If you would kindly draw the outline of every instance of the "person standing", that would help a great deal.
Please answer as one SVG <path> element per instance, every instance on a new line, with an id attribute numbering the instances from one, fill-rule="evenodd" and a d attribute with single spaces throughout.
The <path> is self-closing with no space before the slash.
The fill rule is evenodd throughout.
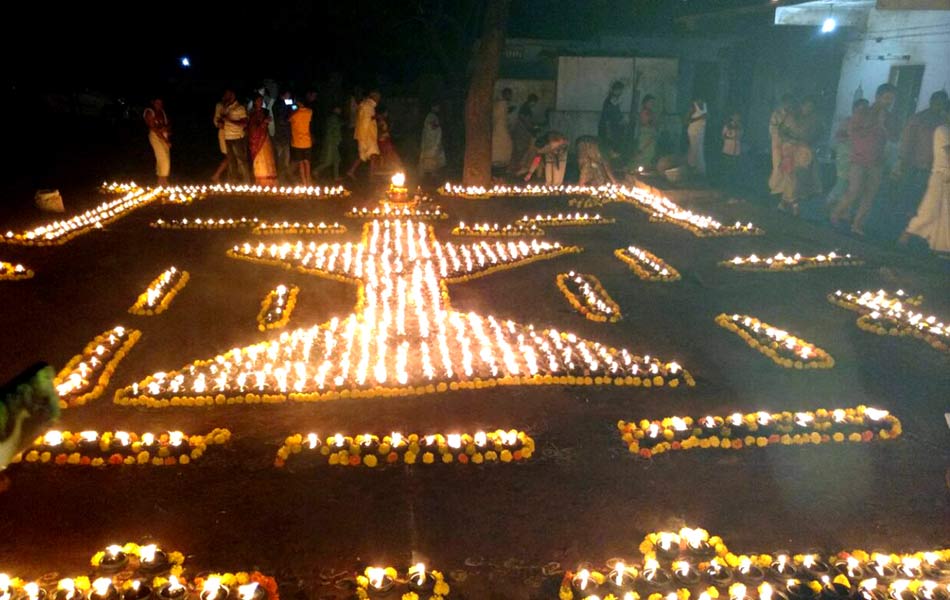
<path id="1" fill-rule="evenodd" d="M 621 81 L 614 81 L 610 86 L 607 97 L 604 99 L 598 125 L 598 136 L 605 151 L 619 154 L 622 146 L 623 128 L 623 117 L 620 105 L 620 101 L 624 86 Z"/>
<path id="2" fill-rule="evenodd" d="M 722 135 L 722 157 L 723 165 L 722 180 L 725 188 L 735 189 L 739 182 L 739 162 L 742 151 L 742 139 L 743 131 L 740 114 L 737 112 L 732 114 L 728 122 L 723 126 Z"/>
<path id="3" fill-rule="evenodd" d="M 157 182 L 158 186 L 163 187 L 168 185 L 170 172 L 170 152 L 171 146 L 170 137 L 171 133 L 170 122 L 163 106 L 163 100 L 157 97 L 152 99 L 149 107 L 144 110 L 143 117 L 149 131 L 148 138 L 155 156 Z"/>
<path id="4" fill-rule="evenodd" d="M 248 146 L 246 136 L 246 128 L 248 120 L 247 111 L 243 104 L 237 101 L 234 91 L 229 89 L 225 91 L 223 100 L 224 110 L 221 117 L 228 158 L 229 181 L 240 183 L 249 183 L 251 173 L 248 161 Z"/>
<path id="5" fill-rule="evenodd" d="M 819 133 L 814 101 L 806 97 L 797 109 L 787 115 L 780 129 L 782 139 L 781 188 L 781 201 L 777 208 L 798 214 L 801 201 L 807 200 L 820 192 L 820 181 L 814 158 L 814 151 L 813 147 Z"/>
<path id="6" fill-rule="evenodd" d="M 707 109 L 706 104 L 701 98 L 695 98 L 692 103 L 688 119 L 687 133 L 689 142 L 688 153 L 688 165 L 697 173 L 704 176 L 706 173 L 706 167 L 704 146 L 705 142 L 705 133 L 707 117 Z"/>
<path id="7" fill-rule="evenodd" d="M 298 106 L 289 119 L 291 130 L 291 160 L 297 170 L 300 184 L 307 187 L 311 187 L 311 162 L 312 138 L 310 128 L 312 117 L 312 110 L 307 106 L 305 101 L 298 101 Z"/>
<path id="8" fill-rule="evenodd" d="M 274 129 L 273 141 L 276 158 L 276 164 L 279 177 L 282 181 L 290 180 L 290 156 L 291 128 L 289 119 L 293 111 L 294 102 L 290 90 L 284 90 L 280 95 L 274 106 L 272 125 Z"/>
<path id="9" fill-rule="evenodd" d="M 211 178 L 212 182 L 216 184 L 220 182 L 221 177 L 228 168 L 229 164 L 226 142 L 224 135 L 224 121 L 223 117 L 225 110 L 225 100 L 223 99 L 215 105 L 213 121 L 217 131 L 219 150 L 223 158 Z"/>
<path id="10" fill-rule="evenodd" d="M 879 86 L 876 92 L 874 104 L 865 112 L 853 115 L 848 125 L 848 135 L 851 142 L 851 160 L 848 189 L 839 201 L 831 215 L 831 224 L 836 227 L 850 220 L 852 233 L 864 236 L 864 223 L 872 208 L 880 186 L 885 155 L 884 150 L 888 137 L 893 135 L 894 128 L 888 111 L 896 99 L 896 88 L 892 84 L 886 83 Z M 852 221 L 850 214 L 855 201 L 859 204 Z"/>
<path id="11" fill-rule="evenodd" d="M 528 153 L 536 137 L 537 127 L 534 122 L 534 115 L 533 110 L 538 100 L 538 96 L 531 93 L 519 108 L 512 137 L 512 156 L 510 164 L 510 171 L 516 175 L 523 175 L 528 169 L 534 155 Z"/>
<path id="12" fill-rule="evenodd" d="M 911 235 L 924 239 L 932 250 L 950 257 L 950 110 L 945 109 L 943 115 L 943 123 L 935 128 L 932 145 L 933 159 L 932 168 L 925 194 L 916 212 L 899 241 L 906 244 Z"/>
<path id="13" fill-rule="evenodd" d="M 950 107 L 950 100 L 946 91 L 940 90 L 931 95 L 928 108 L 911 116 L 903 131 L 900 142 L 899 159 L 892 174 L 895 180 L 902 181 L 902 193 L 899 203 L 905 218 L 909 218 L 915 211 L 929 184 L 929 179 L 934 160 L 934 147 L 933 142 L 935 129 L 943 123 L 945 113 Z"/>
<path id="14" fill-rule="evenodd" d="M 381 105 L 376 112 L 379 154 L 373 174 L 380 174 L 387 176 L 403 171 L 403 164 L 393 142 L 391 132 L 388 109 Z"/>
<path id="15" fill-rule="evenodd" d="M 250 156 L 256 184 L 267 186 L 277 186 L 277 172 L 273 149 L 269 133 L 269 127 L 272 122 L 270 112 L 264 107 L 265 97 L 258 95 L 253 99 L 247 127 Z"/>
<path id="16" fill-rule="evenodd" d="M 772 169 L 769 180 L 769 186 L 772 194 L 781 194 L 781 186 L 780 182 L 781 178 L 780 168 L 782 157 L 782 141 L 780 130 L 789 114 L 791 114 L 795 107 L 795 100 L 793 96 L 788 93 L 782 96 L 780 105 L 772 112 L 769 122 L 769 131 L 771 146 Z"/>
<path id="17" fill-rule="evenodd" d="M 342 141 L 343 131 L 343 125 L 342 108 L 339 106 L 334 106 L 325 123 L 325 129 L 320 164 L 313 169 L 313 173 L 316 178 L 325 169 L 332 167 L 334 182 L 340 179 L 339 169 L 341 160 L 340 145 Z"/>
<path id="18" fill-rule="evenodd" d="M 354 137 L 358 146 L 358 156 L 348 171 L 347 176 L 354 180 L 356 171 L 362 163 L 370 162 L 370 177 L 374 176 L 374 162 L 380 154 L 378 139 L 378 128 L 375 116 L 376 108 L 381 98 L 381 94 L 374 90 L 361 102 L 358 109 Z"/>
<path id="19" fill-rule="evenodd" d="M 848 133 L 848 127 L 851 117 L 841 123 L 835 135 L 835 151 L 836 179 L 833 187 L 826 200 L 827 206 L 834 206 L 847 190 L 851 163 L 851 143 Z M 869 103 L 864 97 L 854 101 L 852 107 L 852 116 L 869 110 Z"/>
<path id="20" fill-rule="evenodd" d="M 420 148 L 419 171 L 423 178 L 430 175 L 436 175 L 447 164 L 442 139 L 442 129 L 439 117 L 440 107 L 439 103 L 433 103 L 428 114 L 424 120 L 421 138 Z"/>
<path id="21" fill-rule="evenodd" d="M 644 97 L 639 117 L 639 129 L 637 137 L 636 164 L 639 170 L 651 169 L 656 159 L 657 125 L 657 118 L 654 110 L 655 104 L 655 97 L 649 94 Z"/>
<path id="22" fill-rule="evenodd" d="M 493 105 L 492 116 L 492 165 L 497 168 L 507 167 L 512 162 L 512 139 L 509 127 L 509 116 L 513 109 L 511 102 L 513 94 L 511 88 L 505 88 Z"/>

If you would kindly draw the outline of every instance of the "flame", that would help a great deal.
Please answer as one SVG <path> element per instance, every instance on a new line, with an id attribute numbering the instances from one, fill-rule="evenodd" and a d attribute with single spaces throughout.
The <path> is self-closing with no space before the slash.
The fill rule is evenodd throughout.
<path id="1" fill-rule="evenodd" d="M 245 585 L 240 585 L 238 588 L 238 593 L 241 600 L 252 600 L 259 587 L 259 582 L 252 582 Z"/>
<path id="2" fill-rule="evenodd" d="M 709 593 L 705 591 L 704 591 L 699 595 L 698 600 L 711 600 L 711 597 Z"/>
<path id="3" fill-rule="evenodd" d="M 24 585 L 23 589 L 26 593 L 29 599 L 30 600 L 35 600 L 38 598 L 40 590 L 39 585 L 35 582 L 31 582 Z"/>
<path id="4" fill-rule="evenodd" d="M 411 581 L 415 574 L 416 584 L 421 587 L 426 581 L 426 567 L 424 563 L 420 562 L 409 568 L 409 577 Z"/>
<path id="5" fill-rule="evenodd" d="M 773 594 L 773 590 L 771 585 L 767 582 L 763 582 L 759 587 L 759 600 L 771 600 Z"/>
<path id="6" fill-rule="evenodd" d="M 920 594 L 925 598 L 929 600 L 933 598 L 933 593 L 938 586 L 937 582 L 931 580 L 927 580 L 922 583 L 920 590 Z"/>
<path id="7" fill-rule="evenodd" d="M 676 561 L 673 565 L 675 571 L 684 577 L 688 575 L 690 571 L 690 564 L 686 561 Z"/>
<path id="8" fill-rule="evenodd" d="M 106 547 L 106 553 L 109 558 L 116 558 L 122 551 L 122 547 L 118 545 L 113 544 Z"/>
<path id="9" fill-rule="evenodd" d="M 63 435 L 61 431 L 52 430 L 46 433 L 44 437 L 44 444 L 51 446 L 57 446 L 63 443 Z"/>
<path id="10" fill-rule="evenodd" d="M 578 588 L 582 591 L 586 589 L 591 577 L 588 569 L 584 568 L 579 571 L 575 579 L 579 580 Z"/>
<path id="11" fill-rule="evenodd" d="M 693 529 L 684 527 L 680 530 L 679 534 L 681 537 L 686 539 L 688 545 L 692 548 L 699 548 L 704 540 L 703 532 L 699 529 Z"/>
<path id="12" fill-rule="evenodd" d="M 869 592 L 874 591 L 877 586 L 878 582 L 876 578 L 869 578 L 871 579 L 866 579 L 860 582 L 859 587 Z"/>
<path id="13" fill-rule="evenodd" d="M 740 583 L 732 585 L 729 589 L 730 597 L 731 600 L 742 600 L 746 597 L 746 593 L 747 589 L 745 585 Z"/>
<path id="14" fill-rule="evenodd" d="M 854 577 L 856 570 L 859 566 L 859 562 L 856 558 L 852 556 L 848 556 L 846 560 L 848 575 Z"/>
<path id="15" fill-rule="evenodd" d="M 215 576 L 211 576 L 203 583 L 201 595 L 210 600 L 214 600 L 218 595 L 222 586 L 220 577 Z"/>
<path id="16" fill-rule="evenodd" d="M 787 568 L 788 556 L 784 554 L 777 555 L 777 572 L 781 573 L 785 572 L 786 568 Z"/>
<path id="17" fill-rule="evenodd" d="M 141 581 L 137 579 L 132 581 L 130 585 L 133 590 L 137 592 L 140 590 L 141 586 Z"/>
<path id="18" fill-rule="evenodd" d="M 114 438 L 119 441 L 122 446 L 127 446 L 130 442 L 130 434 L 125 431 L 118 431 L 114 433 Z"/>
<path id="19" fill-rule="evenodd" d="M 316 448 L 319 444 L 319 440 L 318 436 L 314 433 L 310 433 L 307 437 L 308 444 L 310 449 Z"/>
<path id="20" fill-rule="evenodd" d="M 370 586 L 376 589 L 381 589 L 385 580 L 385 569 L 378 567 L 371 567 L 366 569 L 366 575 L 369 581 Z"/>
<path id="21" fill-rule="evenodd" d="M 803 567 L 810 568 L 814 567 L 816 561 L 815 556 L 811 554 L 808 554 L 803 556 Z"/>
<path id="22" fill-rule="evenodd" d="M 679 536 L 675 534 L 668 532 L 661 532 L 659 535 L 660 539 L 659 544 L 664 550 L 669 550 L 673 544 L 678 545 L 679 541 Z"/>
<path id="23" fill-rule="evenodd" d="M 11 584 L 9 576 L 5 573 L 0 573 L 0 589 L 5 593 L 9 592 L 10 584 Z"/>
<path id="24" fill-rule="evenodd" d="M 83 441 L 90 442 L 94 442 L 98 440 L 99 434 L 95 431 L 88 430 L 80 432 L 80 437 Z"/>
<path id="25" fill-rule="evenodd" d="M 168 579 L 168 592 L 172 594 L 176 593 L 180 590 L 184 590 L 184 586 L 180 582 L 177 576 L 171 574 Z"/>
<path id="26" fill-rule="evenodd" d="M 928 565 L 934 566 L 939 558 L 938 554 L 934 552 L 925 552 L 923 556 Z"/>
<path id="27" fill-rule="evenodd" d="M 405 185 L 406 177 L 404 173 L 399 172 L 395 174 L 391 177 L 391 184 L 395 187 L 402 187 Z"/>
<path id="28" fill-rule="evenodd" d="M 751 559 L 746 556 L 742 556 L 739 560 L 739 565 L 738 570 L 743 574 L 748 574 L 751 568 Z"/>
<path id="29" fill-rule="evenodd" d="M 483 431 L 478 431 L 474 436 L 474 440 L 475 444 L 481 447 L 487 445 L 487 434 Z"/>
<path id="30" fill-rule="evenodd" d="M 626 572 L 626 566 L 624 562 L 618 561 L 615 565 L 614 569 L 615 575 L 615 584 L 619 587 L 623 585 L 625 572 Z"/>
<path id="31" fill-rule="evenodd" d="M 139 549 L 139 553 L 140 561 L 144 563 L 150 563 L 155 561 L 155 556 L 158 549 L 156 544 L 150 544 L 149 545 L 141 546 Z"/>
<path id="32" fill-rule="evenodd" d="M 655 578 L 657 569 L 659 568 L 659 563 L 654 558 L 650 557 L 645 560 L 642 574 L 646 580 L 651 581 Z"/>
<path id="33" fill-rule="evenodd" d="M 344 437 L 342 434 L 338 433 L 334 435 L 334 442 L 337 447 L 341 447 L 344 445 L 345 441 Z"/>
<path id="34" fill-rule="evenodd" d="M 797 579 L 793 578 L 789 578 L 786 582 L 786 590 L 790 590 L 794 587 L 800 585 L 800 581 Z"/>
<path id="35" fill-rule="evenodd" d="M 891 597 L 897 600 L 902 600 L 902 594 L 908 587 L 910 581 L 906 579 L 900 579 L 892 582 L 891 587 L 890 593 Z"/>
<path id="36" fill-rule="evenodd" d="M 171 431 L 168 433 L 169 437 L 169 444 L 172 446 L 179 446 L 182 444 L 184 436 L 183 432 L 179 431 Z"/>
<path id="37" fill-rule="evenodd" d="M 450 448 L 457 449 L 461 447 L 461 434 L 447 434 L 447 444 Z"/>
<path id="38" fill-rule="evenodd" d="M 73 598 L 76 592 L 74 579 L 69 578 L 65 578 L 58 581 L 57 589 L 66 593 L 64 595 L 67 600 Z"/>
<path id="39" fill-rule="evenodd" d="M 902 557 L 900 570 L 908 577 L 912 578 L 916 577 L 919 572 L 922 561 L 918 558 L 911 556 Z"/>
<path id="40" fill-rule="evenodd" d="M 111 578 L 101 577 L 93 581 L 91 585 L 95 595 L 105 599 L 109 594 L 112 583 Z"/>
<path id="41" fill-rule="evenodd" d="M 391 435 L 391 443 L 393 448 L 399 447 L 403 441 L 403 437 L 401 433 L 397 432 L 393 432 Z"/>
<path id="42" fill-rule="evenodd" d="M 865 411 L 865 415 L 873 421 L 877 421 L 883 419 L 890 413 L 886 410 L 878 409 L 869 407 Z"/>
<path id="43" fill-rule="evenodd" d="M 153 444 L 155 440 L 154 434 L 150 433 L 144 433 L 141 438 L 143 444 L 148 446 Z"/>

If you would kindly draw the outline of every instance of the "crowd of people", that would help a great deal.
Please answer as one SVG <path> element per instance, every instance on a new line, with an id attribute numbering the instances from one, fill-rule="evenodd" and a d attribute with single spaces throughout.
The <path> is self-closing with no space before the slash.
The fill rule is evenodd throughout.
<path id="1" fill-rule="evenodd" d="M 767 187 L 779 198 L 778 209 L 797 215 L 802 205 L 822 206 L 833 227 L 848 227 L 853 234 L 863 237 L 868 217 L 885 195 L 893 218 L 908 223 L 900 241 L 906 243 L 912 235 L 925 239 L 933 250 L 950 253 L 950 204 L 947 179 L 950 168 L 947 145 L 950 104 L 946 91 L 934 92 L 928 108 L 914 115 L 901 128 L 893 112 L 897 89 L 887 82 L 878 87 L 873 102 L 858 97 L 850 114 L 833 137 L 837 181 L 824 199 L 816 147 L 826 136 L 815 98 L 784 96 L 769 118 L 772 166 Z M 330 107 L 323 127 L 318 162 L 312 162 L 314 93 L 295 98 L 288 90 L 273 99 L 263 86 L 246 103 L 239 100 L 233 90 L 226 90 L 212 115 L 222 159 L 211 179 L 266 185 L 285 183 L 308 185 L 325 174 L 337 183 L 343 175 L 354 180 L 365 169 L 371 179 L 405 170 L 393 140 L 388 111 L 376 89 L 364 95 L 357 88 L 344 104 Z M 622 82 L 613 82 L 603 103 L 596 136 L 581 136 L 573 143 L 561 132 L 540 126 L 536 114 L 539 96 L 529 93 L 518 105 L 510 88 L 503 89 L 491 108 L 491 156 L 494 174 L 527 182 L 542 174 L 546 185 L 562 185 L 572 149 L 577 162 L 579 184 L 594 185 L 617 181 L 616 169 L 639 172 L 668 169 L 679 164 L 662 153 L 660 121 L 654 96 L 645 94 L 628 128 L 620 102 L 624 89 Z M 161 99 L 154 99 L 143 115 L 154 154 L 159 185 L 167 185 L 171 166 L 171 124 Z M 437 176 L 446 165 L 439 103 L 432 103 L 421 126 L 418 177 Z M 742 115 L 732 112 L 722 126 L 718 182 L 728 190 L 741 179 L 739 161 L 745 151 Z M 703 98 L 694 98 L 683 118 L 689 147 L 682 162 L 694 175 L 707 176 L 705 141 L 709 110 Z M 348 147 L 354 160 L 341 172 L 342 151 Z M 888 144 L 898 147 L 896 162 L 888 160 Z"/>
<path id="2" fill-rule="evenodd" d="M 381 94 L 376 89 L 364 95 L 358 87 L 344 104 L 330 106 L 323 126 L 317 163 L 313 159 L 313 124 L 316 95 L 313 91 L 296 98 L 290 90 L 283 91 L 274 99 L 263 85 L 253 93 L 249 101 L 242 102 L 233 89 L 227 89 L 214 109 L 212 122 L 217 131 L 218 145 L 222 158 L 211 178 L 216 184 L 224 179 L 235 184 L 254 182 L 266 186 L 282 184 L 310 186 L 325 174 L 338 184 L 344 176 L 355 180 L 363 168 L 369 177 L 386 176 L 405 169 L 392 137 L 388 109 L 380 104 Z M 171 123 L 161 98 L 154 98 L 143 115 L 154 154 L 158 185 L 168 185 L 171 169 Z M 420 143 L 418 170 L 420 177 L 436 176 L 446 165 L 439 103 L 432 103 L 424 120 Z M 345 173 L 341 173 L 342 154 L 351 148 L 354 159 Z"/>

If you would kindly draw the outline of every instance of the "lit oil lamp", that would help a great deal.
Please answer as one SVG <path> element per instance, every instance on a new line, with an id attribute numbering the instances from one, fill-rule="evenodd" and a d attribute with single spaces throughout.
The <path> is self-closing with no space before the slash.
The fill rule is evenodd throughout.
<path id="1" fill-rule="evenodd" d="M 822 600 L 848 600 L 851 595 L 851 589 L 849 585 L 832 581 L 829 575 L 825 575 L 820 578 L 821 584 L 821 589 L 820 596 Z"/>
<path id="2" fill-rule="evenodd" d="M 88 595 L 88 600 L 118 600 L 119 596 L 118 592 L 111 578 L 101 577 L 94 580 L 91 585 Z"/>
<path id="3" fill-rule="evenodd" d="M 5 573 L 0 573 L 0 600 L 10 600 L 12 591 L 10 577 Z"/>
<path id="4" fill-rule="evenodd" d="M 936 552 L 926 552 L 923 556 L 923 569 L 928 578 L 943 579 L 950 576 L 950 567 Z"/>
<path id="5" fill-rule="evenodd" d="M 163 600 L 183 600 L 187 594 L 187 590 L 184 585 L 181 584 L 177 576 L 173 575 L 170 575 L 167 582 L 159 588 L 158 593 L 159 598 Z"/>
<path id="6" fill-rule="evenodd" d="M 716 586 L 728 585 L 732 581 L 733 577 L 731 569 L 722 562 L 717 556 L 710 560 L 709 564 L 704 573 L 707 581 Z"/>
<path id="7" fill-rule="evenodd" d="M 641 573 L 641 579 L 647 586 L 653 589 L 659 589 L 666 588 L 671 581 L 671 577 L 668 571 L 660 566 L 656 559 L 648 558 L 644 563 L 643 569 Z"/>
<path id="8" fill-rule="evenodd" d="M 838 574 L 844 575 L 853 582 L 857 582 L 863 580 L 865 576 L 865 572 L 858 559 L 852 556 L 847 556 L 844 561 L 839 561 L 834 564 L 834 571 Z"/>
<path id="9" fill-rule="evenodd" d="M 673 576 L 679 586 L 688 588 L 696 585 L 699 581 L 701 576 L 697 569 L 687 561 L 683 560 L 672 563 Z"/>
<path id="10" fill-rule="evenodd" d="M 803 554 L 801 567 L 800 571 L 804 577 L 816 580 L 820 580 L 831 572 L 831 568 L 826 561 L 821 560 L 820 556 L 814 553 Z"/>
<path id="11" fill-rule="evenodd" d="M 408 199 L 408 188 L 405 187 L 406 179 L 405 174 L 400 172 L 395 174 L 391 177 L 391 182 L 387 194 L 388 200 L 392 202 L 406 202 Z"/>
<path id="12" fill-rule="evenodd" d="M 371 597 L 385 597 L 394 588 L 395 582 L 395 578 L 387 572 L 387 568 L 377 567 L 369 567 L 365 570 L 365 574 L 368 580 L 368 590 Z"/>
<path id="13" fill-rule="evenodd" d="M 909 589 L 910 581 L 906 579 L 897 579 L 890 584 L 888 590 L 888 598 L 891 600 L 918 600 L 918 596 L 913 591 Z"/>
<path id="14" fill-rule="evenodd" d="M 160 549 L 154 544 L 140 546 L 139 553 L 140 564 L 139 568 L 144 572 L 151 573 L 157 573 L 166 570 L 169 566 L 169 561 L 166 552 Z"/>
<path id="15" fill-rule="evenodd" d="M 238 596 L 240 600 L 264 600 L 267 594 L 266 590 L 260 586 L 258 582 L 251 582 L 244 585 L 240 585 L 238 588 Z"/>
<path id="16" fill-rule="evenodd" d="M 592 576 L 590 569 L 585 566 L 578 569 L 571 581 L 572 587 L 575 593 L 579 594 L 584 599 L 596 594 L 600 587 Z"/>
<path id="17" fill-rule="evenodd" d="M 152 593 L 152 588 L 138 579 L 135 579 L 126 584 L 125 588 L 122 595 L 122 600 L 145 600 L 151 597 Z"/>
<path id="18" fill-rule="evenodd" d="M 741 581 L 747 584 L 756 585 L 763 581 L 765 575 L 762 569 L 752 563 L 751 559 L 747 556 L 741 556 L 739 559 L 739 564 L 736 570 L 739 578 Z"/>
<path id="19" fill-rule="evenodd" d="M 99 564 L 99 570 L 105 573 L 110 573 L 122 571 L 128 563 L 128 557 L 123 551 L 121 546 L 113 544 L 105 548 L 104 554 Z"/>
<path id="20" fill-rule="evenodd" d="M 221 583 L 220 577 L 212 576 L 204 581 L 200 595 L 200 600 L 226 600 L 229 594 L 228 588 Z"/>
<path id="21" fill-rule="evenodd" d="M 59 581 L 54 596 L 55 600 L 79 600 L 82 595 L 76 588 L 74 580 L 70 578 L 65 578 L 60 580 Z"/>
<path id="22" fill-rule="evenodd" d="M 817 596 L 816 591 L 807 583 L 795 578 L 791 578 L 786 581 L 785 590 L 787 595 L 790 600 L 814 600 Z"/>
<path id="23" fill-rule="evenodd" d="M 605 584 L 612 594 L 618 596 L 632 590 L 638 573 L 635 566 L 626 564 L 622 559 L 612 559 L 607 562 L 609 572 Z"/>
<path id="24" fill-rule="evenodd" d="M 703 531 L 699 529 L 684 528 L 679 531 L 680 538 L 685 540 L 685 550 L 692 556 L 698 559 L 706 559 L 712 557 L 715 553 L 715 549 L 709 544 Z M 678 417 L 673 417 L 673 424 L 674 430 L 681 432 L 687 432 L 688 428 L 683 420 Z"/>
<path id="25" fill-rule="evenodd" d="M 909 579 L 915 579 L 919 578 L 923 575 L 921 559 L 911 556 L 903 556 L 897 569 L 900 575 Z"/>
<path id="26" fill-rule="evenodd" d="M 876 579 L 878 583 L 888 583 L 896 577 L 897 573 L 893 566 L 890 564 L 891 558 L 889 554 L 879 552 L 875 552 L 871 556 L 871 560 L 865 566 L 865 570 L 866 574 Z"/>
<path id="27" fill-rule="evenodd" d="M 427 594 L 433 589 L 435 581 L 433 577 L 427 572 L 425 563 L 419 562 L 409 568 L 408 573 L 408 583 L 410 591 L 420 595 Z"/>
<path id="28" fill-rule="evenodd" d="M 787 552 L 776 552 L 775 559 L 772 563 L 769 569 L 769 575 L 774 581 L 784 582 L 795 575 L 795 568 L 790 556 Z"/>
<path id="29" fill-rule="evenodd" d="M 878 579 L 873 577 L 861 581 L 856 592 L 857 600 L 885 600 L 886 596 L 878 589 Z"/>
<path id="30" fill-rule="evenodd" d="M 660 532 L 658 541 L 655 546 L 657 556 L 663 559 L 670 560 L 678 558 L 680 551 L 680 535 L 670 532 Z"/>
<path id="31" fill-rule="evenodd" d="M 917 592 L 919 597 L 923 600 L 946 600 L 950 599 L 950 584 L 941 587 L 936 581 L 930 580 L 924 580 Z"/>
<path id="32" fill-rule="evenodd" d="M 748 595 L 748 590 L 747 586 L 741 583 L 734 583 L 728 587 L 728 600 L 751 600 L 753 599 Z"/>
<path id="33" fill-rule="evenodd" d="M 45 600 L 47 596 L 46 591 L 35 582 L 29 582 L 24 585 L 20 591 L 19 595 L 15 596 L 15 600 Z"/>

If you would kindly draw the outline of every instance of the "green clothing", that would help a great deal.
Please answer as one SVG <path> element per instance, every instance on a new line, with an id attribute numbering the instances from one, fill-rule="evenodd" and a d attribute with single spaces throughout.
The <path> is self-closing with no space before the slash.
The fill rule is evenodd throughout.
<path id="1" fill-rule="evenodd" d="M 332 164 L 339 161 L 339 147 L 342 140 L 342 133 L 343 119 L 335 113 L 331 113 L 327 118 L 323 143 L 323 147 L 321 157 L 321 164 Z"/>

